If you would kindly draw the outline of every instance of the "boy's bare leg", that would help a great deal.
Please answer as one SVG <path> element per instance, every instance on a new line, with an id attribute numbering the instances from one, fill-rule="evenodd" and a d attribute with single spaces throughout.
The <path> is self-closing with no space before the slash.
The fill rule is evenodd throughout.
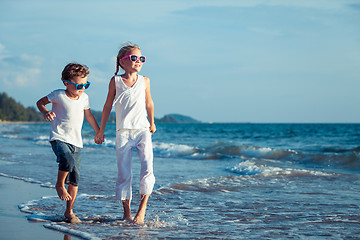
<path id="1" fill-rule="evenodd" d="M 141 200 L 140 202 L 138 211 L 135 217 L 133 222 L 137 224 L 144 224 L 145 212 L 146 212 L 147 204 L 149 196 L 150 195 L 141 195 Z"/>
<path id="2" fill-rule="evenodd" d="M 123 220 L 127 220 L 132 221 L 131 210 L 130 203 L 131 205 L 131 200 L 124 200 L 122 201 L 124 212 Z"/>
<path id="3" fill-rule="evenodd" d="M 68 172 L 62 171 L 59 170 L 58 173 L 57 184 L 56 182 L 55 188 L 60 199 L 64 201 L 68 201 L 72 199 L 71 195 L 68 192 L 65 187 L 65 180 L 68 174 Z"/>
<path id="4" fill-rule="evenodd" d="M 64 214 L 65 217 L 71 220 L 76 220 L 76 222 L 71 222 L 73 223 L 77 223 L 81 221 L 77 219 L 76 218 L 76 217 L 74 213 L 73 214 L 73 209 L 77 194 L 78 190 L 78 187 L 70 184 L 69 183 L 68 192 L 72 198 L 71 200 L 67 201 L 66 208 L 66 210 Z"/>

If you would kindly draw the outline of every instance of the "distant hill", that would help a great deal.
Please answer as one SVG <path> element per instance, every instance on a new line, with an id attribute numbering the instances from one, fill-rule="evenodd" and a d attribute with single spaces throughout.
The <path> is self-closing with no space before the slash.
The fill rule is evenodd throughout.
<path id="1" fill-rule="evenodd" d="M 201 123 L 201 122 L 192 118 L 191 117 L 178 114 L 167 114 L 169 115 L 165 115 L 163 118 L 157 119 L 155 119 L 155 123 Z"/>
<path id="2" fill-rule="evenodd" d="M 0 93 L 0 121 L 27 121 L 36 122 L 45 121 L 42 116 L 42 114 L 33 107 L 30 107 L 26 108 L 21 104 L 17 102 L 12 98 L 7 95 L 6 93 Z"/>
<path id="3" fill-rule="evenodd" d="M 6 93 L 0 93 L 0 121 L 19 121 L 40 122 L 45 121 L 41 113 L 34 107 L 25 107 L 20 103 L 16 102 L 13 98 L 9 97 Z M 168 114 L 161 118 L 155 118 L 155 123 L 201 123 L 201 122 L 192 118 L 191 117 L 179 114 Z M 92 110 L 92 113 L 100 125 L 102 113 L 101 111 L 96 111 Z M 115 123 L 116 119 L 115 112 L 111 112 L 108 121 L 110 123 Z"/>
<path id="4" fill-rule="evenodd" d="M 161 118 L 155 118 L 155 122 L 156 124 L 159 123 L 201 123 L 201 122 L 190 117 L 179 114 L 168 114 Z M 101 117 L 102 113 L 101 111 L 93 111 L 92 109 L 92 113 L 100 125 L 101 121 Z M 115 112 L 111 112 L 108 121 L 108 123 L 115 123 L 116 121 L 116 117 Z"/>
<path id="5" fill-rule="evenodd" d="M 92 113 L 100 126 L 101 123 L 102 113 L 102 111 L 99 111 L 91 110 Z M 108 119 L 108 123 L 115 123 L 116 121 L 116 117 L 115 112 L 111 112 Z"/>

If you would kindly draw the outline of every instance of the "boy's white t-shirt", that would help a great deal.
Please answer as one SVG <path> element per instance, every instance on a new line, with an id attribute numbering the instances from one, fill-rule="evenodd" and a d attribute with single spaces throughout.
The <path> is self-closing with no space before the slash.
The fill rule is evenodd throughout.
<path id="1" fill-rule="evenodd" d="M 52 103 L 52 111 L 57 115 L 51 123 L 50 136 L 50 141 L 59 140 L 73 145 L 82 148 L 83 146 L 81 131 L 82 127 L 84 118 L 84 110 L 90 109 L 89 97 L 84 91 L 81 96 L 77 100 L 73 100 L 68 97 L 63 89 L 59 89 L 54 91 L 47 96 L 48 100 Z"/>

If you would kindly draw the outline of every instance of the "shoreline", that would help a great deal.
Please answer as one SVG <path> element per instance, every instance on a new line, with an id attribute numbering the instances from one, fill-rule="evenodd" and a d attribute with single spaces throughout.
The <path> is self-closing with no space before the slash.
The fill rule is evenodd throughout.
<path id="1" fill-rule="evenodd" d="M 44 123 L 48 123 L 45 121 L 36 121 L 38 122 L 34 121 L 6 121 L 6 120 L 4 121 L 0 120 L 0 124 L 31 124 Z"/>
<path id="2" fill-rule="evenodd" d="M 206 122 L 190 123 L 184 123 L 164 122 L 156 122 L 155 120 L 155 124 L 175 124 L 173 125 L 180 124 L 230 124 L 245 124 L 243 125 L 250 124 L 257 125 L 257 124 L 261 125 L 262 124 L 275 124 L 273 125 L 280 124 L 285 125 L 289 124 L 302 125 L 309 125 L 313 124 L 324 125 L 328 125 L 339 124 L 343 125 L 352 124 L 360 124 L 360 122 L 214 122 L 210 121 Z M 50 122 L 44 121 L 14 121 L 0 120 L 0 125 L 3 124 L 43 124 L 48 123 Z M 116 123 L 114 122 L 107 122 L 110 123 Z"/>
<path id="3" fill-rule="evenodd" d="M 0 189 L 2 197 L 0 199 L 0 226 L 1 238 L 10 240 L 25 239 L 29 239 L 46 240 L 50 239 L 55 240 L 72 239 L 74 240 L 79 238 L 67 235 L 61 232 L 47 229 L 43 226 L 45 222 L 31 222 L 26 219 L 27 214 L 20 211 L 19 205 L 28 201 L 36 199 L 39 199 L 44 196 L 51 196 L 56 194 L 55 189 L 44 188 L 37 184 L 24 182 L 24 181 L 16 179 L 10 177 L 0 176 Z"/>

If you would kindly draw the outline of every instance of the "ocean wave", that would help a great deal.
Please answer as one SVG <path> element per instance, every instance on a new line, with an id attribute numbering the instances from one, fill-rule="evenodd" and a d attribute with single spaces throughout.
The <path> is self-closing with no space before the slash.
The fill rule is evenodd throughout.
<path id="1" fill-rule="evenodd" d="M 227 169 L 229 171 L 236 174 L 241 175 L 261 175 L 269 177 L 270 176 L 277 176 L 281 175 L 286 176 L 332 176 L 335 174 L 323 171 L 311 170 L 303 169 L 285 168 L 266 165 L 257 163 L 254 158 L 254 160 L 249 160 L 239 163 L 235 166 Z"/>
<path id="2" fill-rule="evenodd" d="M 35 144 L 39 145 L 48 146 L 49 144 L 49 135 L 40 135 L 42 136 L 35 137 L 33 140 Z"/>
<path id="3" fill-rule="evenodd" d="M 238 176 L 229 175 L 229 176 L 214 177 L 190 180 L 178 183 L 174 183 L 167 186 L 164 186 L 158 189 L 154 190 L 153 194 L 157 194 L 161 195 L 166 194 L 172 194 L 183 191 L 204 192 L 221 192 L 225 193 L 231 191 L 238 190 L 236 189 L 247 187 L 244 183 L 244 178 L 241 178 Z"/>
<path id="4" fill-rule="evenodd" d="M 206 146 L 191 145 L 183 143 L 170 143 L 153 141 L 153 149 L 155 157 L 172 158 L 183 158 L 194 159 L 211 160 L 235 158 L 241 157 L 250 158 L 254 157 L 258 158 L 281 159 L 298 154 L 296 151 L 290 149 L 288 150 L 278 149 L 248 145 L 236 145 L 223 142 L 219 142 Z M 101 145 L 95 144 L 93 138 L 84 138 L 83 140 L 84 146 L 89 146 L 93 147 L 97 146 L 104 147 L 115 147 L 115 139 L 105 139 L 105 142 Z M 41 139 L 37 141 L 41 142 Z"/>
<path id="5" fill-rule="evenodd" d="M 241 156 L 249 158 L 255 157 L 256 158 L 278 159 L 282 159 L 292 155 L 299 154 L 293 150 L 288 150 L 276 149 L 268 147 L 262 147 L 251 145 L 234 145 L 222 142 L 216 142 L 216 143 L 205 148 L 205 151 L 212 155 L 216 155 L 220 158 L 232 157 L 237 156 Z"/>
<path id="6" fill-rule="evenodd" d="M 194 147 L 183 144 L 165 143 L 160 142 L 156 142 L 152 144 L 154 148 L 154 152 L 157 156 L 168 157 L 183 157 L 190 156 L 188 157 L 195 156 L 193 155 L 199 153 L 198 147 Z"/>
<path id="7" fill-rule="evenodd" d="M 348 152 L 338 153 L 334 153 L 328 154 L 330 153 L 318 154 L 301 154 L 301 156 L 299 156 L 298 161 L 302 162 L 305 164 L 309 164 L 321 166 L 328 168 L 337 168 L 349 170 L 354 171 L 359 171 L 360 169 L 360 152 L 352 151 L 346 151 Z"/>
<path id="8" fill-rule="evenodd" d="M 4 177 L 13 178 L 11 179 L 21 180 L 25 182 L 38 184 L 42 184 L 43 183 L 32 178 L 23 177 L 19 177 L 10 175 L 3 173 L 0 172 L 0 176 Z"/>
<path id="9" fill-rule="evenodd" d="M 207 145 L 202 142 L 190 144 L 185 142 L 181 143 L 154 141 L 153 146 L 154 156 L 160 158 L 181 158 L 199 160 L 207 160 L 240 159 L 245 160 L 254 158 L 261 159 L 266 159 L 292 161 L 297 163 L 301 163 L 319 165 L 327 167 L 333 167 L 355 171 L 360 170 L 360 146 L 352 145 L 348 148 L 340 145 L 317 147 L 316 152 L 312 151 L 308 152 L 304 149 L 302 150 L 284 149 L 266 146 L 259 146 L 248 144 L 237 144 L 233 142 L 219 141 Z M 48 135 L 39 131 L 34 135 L 26 134 L 20 135 L 12 128 L 4 132 L 2 137 L 10 139 L 20 139 L 29 140 L 37 145 L 48 146 Z M 115 137 L 106 138 L 104 143 L 100 145 L 95 144 L 92 134 L 85 134 L 83 138 L 84 146 L 93 148 L 100 147 L 104 147 L 115 148 Z M 3 162 L 0 164 L 10 164 L 10 162 Z"/>
<path id="10" fill-rule="evenodd" d="M 327 147 L 323 149 L 324 152 L 337 153 L 341 153 L 356 152 L 360 152 L 360 145 L 359 147 L 349 148 L 351 149 L 341 148 L 331 147 Z"/>
<path id="11" fill-rule="evenodd" d="M 20 138 L 20 136 L 16 134 L 3 134 L 2 137 L 10 139 L 16 139 Z"/>
<path id="12" fill-rule="evenodd" d="M 244 145 L 239 146 L 237 145 L 233 145 L 221 142 L 217 142 L 214 144 L 204 147 L 195 146 L 191 146 L 184 144 L 165 143 L 159 142 L 154 142 L 154 154 L 158 157 L 180 157 L 193 159 L 214 160 L 218 159 L 239 158 L 243 157 L 248 158 L 254 158 L 281 159 L 286 158 L 290 156 L 298 154 L 296 151 L 291 150 L 287 150 L 275 149 L 268 147 L 263 147 Z"/>
<path id="13" fill-rule="evenodd" d="M 45 224 L 44 227 L 50 229 L 58 231 L 78 237 L 82 239 L 91 240 L 99 240 L 102 238 L 98 238 L 89 233 L 73 229 L 71 229 L 67 226 L 62 225 L 55 223 L 51 223 L 49 224 Z"/>
<path id="14" fill-rule="evenodd" d="M 353 150 L 331 153 L 321 152 L 323 153 L 313 153 L 301 152 L 290 149 L 281 149 L 266 147 L 262 147 L 251 145 L 236 145 L 228 143 L 220 142 L 204 147 L 185 145 L 186 144 L 159 143 L 154 143 L 154 153 L 156 157 L 180 158 L 185 158 L 199 160 L 239 159 L 245 160 L 252 159 L 259 159 L 287 161 L 306 164 L 310 163 L 318 166 L 329 167 L 333 167 L 345 169 L 350 169 L 354 171 L 360 170 L 360 153 L 359 148 L 354 148 Z M 249 174 L 256 174 L 259 169 L 252 169 L 240 170 L 243 171 L 249 171 Z"/>
<path id="15" fill-rule="evenodd" d="M 337 173 L 314 170 L 298 169 L 269 166 L 257 163 L 252 160 L 248 160 L 237 164 L 236 166 L 226 169 L 232 175 L 225 176 L 213 177 L 189 180 L 160 187 L 159 189 L 154 190 L 154 194 L 164 195 L 165 194 L 174 194 L 185 191 L 210 193 L 211 192 L 217 192 L 226 193 L 235 191 L 239 191 L 243 188 L 258 186 L 263 181 L 276 181 L 280 179 L 286 179 L 296 177 L 332 177 L 337 176 Z"/>
<path id="16" fill-rule="evenodd" d="M 9 161 L 4 160 L 0 160 L 0 165 L 12 165 L 17 163 Z M 1 158 L 1 153 L 0 156 Z"/>

